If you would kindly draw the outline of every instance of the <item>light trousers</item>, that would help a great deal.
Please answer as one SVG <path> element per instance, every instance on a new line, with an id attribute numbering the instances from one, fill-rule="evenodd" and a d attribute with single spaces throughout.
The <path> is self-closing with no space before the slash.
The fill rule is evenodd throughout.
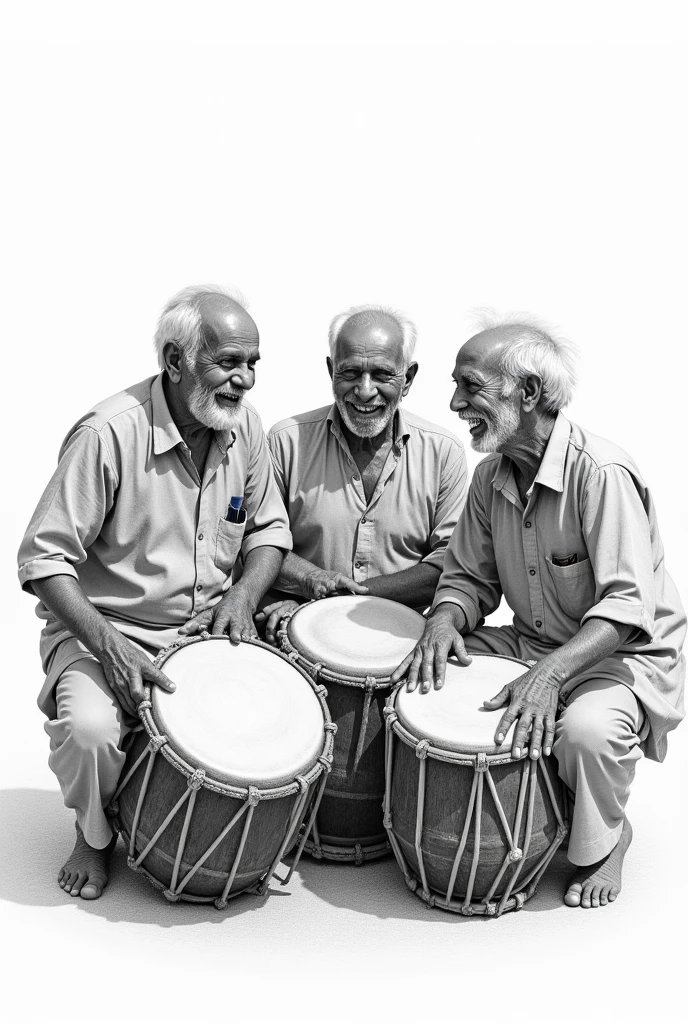
<path id="1" fill-rule="evenodd" d="M 75 810 L 77 821 L 89 846 L 102 849 L 112 840 L 113 832 L 104 810 L 114 795 L 125 759 L 122 747 L 125 737 L 141 723 L 123 710 L 112 693 L 101 666 L 94 658 L 85 657 L 69 666 L 60 676 L 55 689 L 57 717 L 45 723 L 44 728 L 50 738 L 49 766 L 58 778 L 66 806 Z"/>
<path id="2" fill-rule="evenodd" d="M 583 866 L 594 864 L 609 854 L 620 838 L 628 799 L 636 765 L 642 755 L 640 738 L 645 718 L 642 708 L 631 689 L 623 683 L 616 683 L 607 678 L 587 678 L 567 694 L 565 707 L 557 721 L 553 751 L 558 763 L 559 777 L 575 797 L 567 857 L 573 864 Z M 515 643 L 515 631 L 510 627 L 484 627 L 464 637 L 467 651 L 477 653 L 490 653 L 528 659 L 528 652 Z"/>

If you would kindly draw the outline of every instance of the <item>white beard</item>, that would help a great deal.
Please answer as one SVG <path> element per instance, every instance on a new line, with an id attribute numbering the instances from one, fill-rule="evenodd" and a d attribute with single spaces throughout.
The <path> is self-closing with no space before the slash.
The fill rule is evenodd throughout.
<path id="1" fill-rule="evenodd" d="M 479 438 L 471 438 L 471 447 L 479 453 L 488 453 L 497 451 L 513 437 L 520 425 L 519 411 L 512 405 L 499 406 L 492 423 L 485 422 L 487 426 L 486 432 Z"/>
<path id="2" fill-rule="evenodd" d="M 354 434 L 360 437 L 376 437 L 384 431 L 395 413 L 399 403 L 388 404 L 382 408 L 379 414 L 368 415 L 365 419 L 361 418 L 356 421 L 352 418 L 349 409 L 349 403 L 335 396 L 335 400 L 339 413 L 347 428 Z"/>
<path id="3" fill-rule="evenodd" d="M 193 388 L 188 398 L 188 408 L 198 422 L 211 429 L 220 432 L 224 432 L 233 428 L 238 422 L 241 413 L 243 397 L 239 400 L 234 408 L 224 408 L 219 405 L 215 397 L 216 391 L 205 387 L 193 377 L 194 383 Z"/>

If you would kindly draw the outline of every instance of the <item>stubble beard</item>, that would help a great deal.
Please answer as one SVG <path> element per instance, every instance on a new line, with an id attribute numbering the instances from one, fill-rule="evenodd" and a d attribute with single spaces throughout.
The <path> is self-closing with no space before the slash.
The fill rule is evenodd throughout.
<path id="1" fill-rule="evenodd" d="M 197 421 L 210 429 L 220 432 L 225 432 L 235 427 L 239 420 L 241 413 L 243 401 L 243 393 L 233 408 L 221 408 L 216 401 L 215 395 L 225 389 L 208 389 L 193 375 L 193 387 L 188 398 L 188 408 Z M 232 389 L 231 393 L 236 395 L 236 390 Z"/>
<path id="2" fill-rule="evenodd" d="M 509 404 L 498 409 L 492 422 L 487 424 L 487 431 L 479 438 L 471 438 L 471 445 L 474 450 L 484 454 L 498 451 L 514 437 L 520 425 L 519 413 L 515 406 Z"/>
<path id="3" fill-rule="evenodd" d="M 398 407 L 400 401 L 386 404 L 378 415 L 372 415 L 354 420 L 351 416 L 347 402 L 335 395 L 335 402 L 341 417 L 349 431 L 357 436 L 365 438 L 376 437 L 384 431 L 390 422 Z"/>

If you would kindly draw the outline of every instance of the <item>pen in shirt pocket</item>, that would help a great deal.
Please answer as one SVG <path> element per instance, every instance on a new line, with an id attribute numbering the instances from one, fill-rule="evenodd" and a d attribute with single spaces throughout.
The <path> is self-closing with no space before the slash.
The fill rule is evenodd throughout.
<path id="1" fill-rule="evenodd" d="M 233 523 L 241 523 L 245 521 L 246 516 L 246 512 L 243 508 L 243 496 L 232 496 L 230 501 L 225 518 L 226 521 Z"/>

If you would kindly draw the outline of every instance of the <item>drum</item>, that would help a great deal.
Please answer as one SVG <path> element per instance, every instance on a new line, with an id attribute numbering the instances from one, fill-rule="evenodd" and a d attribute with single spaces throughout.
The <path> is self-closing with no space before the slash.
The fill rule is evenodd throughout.
<path id="1" fill-rule="evenodd" d="M 233 646 L 227 637 L 205 634 L 180 641 L 160 653 L 155 663 L 176 683 L 176 691 L 170 694 L 157 687 L 148 688 L 138 711 L 145 729 L 134 734 L 111 812 L 129 847 L 128 866 L 141 871 L 170 900 L 213 901 L 221 910 L 230 898 L 244 891 L 264 893 L 282 856 L 293 846 L 307 811 L 314 815 L 332 759 L 334 728 L 324 698 L 324 690 L 283 655 L 259 641 L 249 640 Z M 287 877 L 281 881 L 286 885 L 301 853 L 302 842 Z"/>
<path id="2" fill-rule="evenodd" d="M 280 647 L 318 682 L 324 682 L 327 688 L 327 702 L 337 730 L 333 764 L 306 849 L 316 858 L 361 863 L 387 854 L 390 850 L 383 823 L 382 804 L 384 793 L 384 702 L 390 691 L 390 675 L 413 648 L 423 632 L 424 620 L 418 613 L 393 601 L 367 596 L 338 596 L 302 605 L 283 622 L 279 635 Z"/>
<path id="3" fill-rule="evenodd" d="M 494 735 L 505 708 L 489 712 L 482 703 L 496 694 L 504 684 L 526 672 L 528 665 L 515 659 L 477 654 L 468 668 L 449 661 L 444 688 L 424 694 L 406 691 L 404 683 L 389 699 L 386 709 L 386 765 L 385 824 L 397 860 L 410 888 L 431 906 L 466 914 L 501 915 L 505 910 L 519 909 L 535 890 L 538 881 L 568 831 L 555 759 L 551 758 L 513 760 L 510 753 L 514 725 L 499 748 L 494 744 Z"/>

